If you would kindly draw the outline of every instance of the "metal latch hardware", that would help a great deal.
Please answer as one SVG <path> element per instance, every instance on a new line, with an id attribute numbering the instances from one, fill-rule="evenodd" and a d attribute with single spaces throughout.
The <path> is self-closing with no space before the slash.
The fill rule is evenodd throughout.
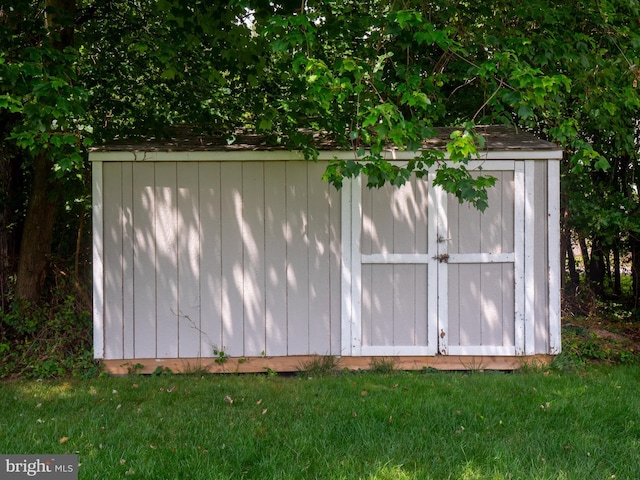
<path id="1" fill-rule="evenodd" d="M 446 254 L 441 254 L 433 257 L 433 259 L 435 259 L 439 261 L 441 263 L 448 263 L 449 255 L 445 253 Z"/>

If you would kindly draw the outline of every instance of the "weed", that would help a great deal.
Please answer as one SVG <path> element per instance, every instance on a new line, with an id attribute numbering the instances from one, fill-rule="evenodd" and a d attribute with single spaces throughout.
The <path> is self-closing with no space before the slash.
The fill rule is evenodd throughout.
<path id="1" fill-rule="evenodd" d="M 611 327 L 607 330 L 601 328 L 600 324 L 589 320 L 583 320 L 583 324 L 572 323 L 563 326 L 563 352 L 557 361 L 567 364 L 583 365 L 587 362 L 622 363 L 636 363 L 640 360 L 640 356 L 631 340 L 621 334 L 613 332 Z M 578 322 L 578 318 L 573 321 Z"/>
<path id="2" fill-rule="evenodd" d="M 278 376 L 278 372 L 274 370 L 269 367 L 263 367 L 263 368 L 266 372 L 268 377 L 272 378 Z"/>
<path id="3" fill-rule="evenodd" d="M 370 367 L 371 371 L 376 373 L 383 374 L 388 374 L 393 373 L 396 369 L 394 360 L 390 358 L 378 357 L 373 357 L 371 361 Z"/>
<path id="4" fill-rule="evenodd" d="M 486 367 L 484 363 L 484 359 L 482 357 L 474 356 L 470 356 L 464 361 L 462 361 L 462 364 L 467 371 L 471 373 L 480 373 L 484 372 Z"/>
<path id="5" fill-rule="evenodd" d="M 426 366 L 422 368 L 421 373 L 426 374 L 432 374 L 441 373 L 441 371 L 433 367 L 426 367 Z"/>
<path id="6" fill-rule="evenodd" d="M 319 377 L 329 375 L 334 375 L 339 366 L 339 363 L 336 357 L 332 355 L 318 355 L 303 363 L 298 370 L 300 372 L 312 377 Z"/>
<path id="7" fill-rule="evenodd" d="M 151 375 L 151 376 L 155 377 L 156 376 L 162 376 L 171 375 L 174 373 L 168 367 L 158 366 Z"/>
<path id="8" fill-rule="evenodd" d="M 223 365 L 227 362 L 230 357 L 225 353 L 223 349 L 220 349 L 214 346 L 213 349 L 213 355 L 216 357 L 214 361 L 219 365 Z"/>
<path id="9" fill-rule="evenodd" d="M 14 301 L 4 313 L 0 312 L 0 352 L 4 358 L 0 366 L 0 378 L 9 377 L 36 378 L 50 378 L 69 375 L 84 378 L 101 373 L 99 365 L 93 358 L 91 351 L 92 340 L 91 329 L 91 313 L 85 309 L 85 305 L 73 296 L 68 294 L 61 288 L 54 297 L 53 303 L 39 306 L 26 302 Z"/>
<path id="10" fill-rule="evenodd" d="M 128 376 L 129 375 L 137 375 L 141 374 L 144 368 L 144 365 L 140 363 L 135 363 L 127 362 L 120 365 L 122 367 L 126 367 Z"/>
<path id="11" fill-rule="evenodd" d="M 573 371 L 579 368 L 584 367 L 586 362 L 582 359 L 577 356 L 570 353 L 565 350 L 555 357 L 549 366 L 550 370 L 558 372 L 563 372 Z"/>
<path id="12" fill-rule="evenodd" d="M 196 376 L 200 377 L 206 375 L 210 373 L 210 366 L 204 365 L 201 358 L 198 358 L 195 364 L 191 364 L 191 362 L 187 361 L 184 362 L 181 371 L 182 375 Z"/>

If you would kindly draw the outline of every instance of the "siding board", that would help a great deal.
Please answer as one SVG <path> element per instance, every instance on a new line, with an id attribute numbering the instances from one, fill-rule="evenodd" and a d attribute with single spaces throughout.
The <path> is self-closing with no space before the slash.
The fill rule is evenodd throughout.
<path id="1" fill-rule="evenodd" d="M 104 163 L 95 161 L 92 165 L 92 232 L 93 240 L 92 263 L 93 287 L 92 286 L 93 302 L 93 349 L 95 358 L 105 358 L 105 338 L 104 325 L 106 320 L 105 315 L 105 282 L 106 268 L 104 264 L 105 249 L 104 244 L 104 233 L 111 225 L 104 223 L 104 212 L 105 200 L 109 202 L 109 196 L 105 197 L 103 181 L 104 173 Z"/>
<path id="2" fill-rule="evenodd" d="M 243 212 L 244 204 L 242 192 L 242 163 L 222 163 L 221 168 L 221 218 L 222 314 L 222 343 L 214 346 L 223 350 L 227 355 L 236 356 L 244 356 L 244 316 L 243 295 L 244 285 L 242 227 L 243 229 Z"/>
<path id="3" fill-rule="evenodd" d="M 342 326 L 341 319 L 342 291 L 341 287 L 342 277 L 341 265 L 343 248 L 341 246 L 341 225 L 342 221 L 341 214 L 341 192 L 332 187 L 328 187 L 329 191 L 329 216 L 330 224 L 329 243 L 328 247 L 331 255 L 330 264 L 329 280 L 330 284 L 330 293 L 329 306 L 331 313 L 331 354 L 341 354 L 341 332 Z"/>
<path id="4" fill-rule="evenodd" d="M 308 228 L 309 244 L 309 310 L 310 314 L 309 323 L 309 353 L 331 354 L 331 310 L 330 306 L 331 296 L 330 282 L 331 278 L 330 224 L 330 186 L 321 180 L 325 166 L 314 163 L 307 163 L 307 180 L 309 200 L 308 204 L 309 214 Z"/>
<path id="5" fill-rule="evenodd" d="M 177 170 L 177 245 L 178 271 L 178 351 L 180 357 L 201 357 L 202 329 L 200 310 L 201 301 L 200 296 L 200 217 L 200 210 L 198 188 L 199 167 L 197 163 L 183 163 Z"/>
<path id="6" fill-rule="evenodd" d="M 223 308 L 222 267 L 222 242 L 221 233 L 222 229 L 221 206 L 221 180 L 220 163 L 202 163 L 199 168 L 199 195 L 201 226 L 200 237 L 200 295 L 202 315 L 201 326 L 201 342 L 198 355 L 209 357 L 213 355 L 213 349 L 222 347 L 222 312 Z"/>
<path id="7" fill-rule="evenodd" d="M 293 162 L 287 164 L 286 204 L 288 225 L 287 243 L 287 275 L 288 297 L 288 355 L 309 354 L 309 251 L 308 198 L 307 171 L 303 162 Z"/>
<path id="8" fill-rule="evenodd" d="M 534 261 L 535 296 L 534 300 L 535 316 L 535 325 L 534 330 L 535 340 L 534 353 L 549 353 L 549 316 L 548 312 L 549 300 L 548 277 L 549 267 L 547 242 L 548 234 L 548 197 L 547 182 L 548 174 L 546 162 L 535 162 L 535 190 L 534 194 L 536 207 L 539 214 L 535 216 L 534 225 L 535 246 Z"/>
<path id="9" fill-rule="evenodd" d="M 103 183 L 105 190 L 108 194 L 109 201 L 104 205 L 103 214 L 106 227 L 103 234 L 104 250 L 104 259 L 105 273 L 104 278 L 105 320 L 104 329 L 106 341 L 105 346 L 105 355 L 109 358 L 124 358 L 124 304 L 122 283 L 123 277 L 122 244 L 123 240 L 122 169 L 122 163 L 106 164 L 103 173 Z"/>
<path id="10" fill-rule="evenodd" d="M 155 192 L 155 171 L 154 164 L 139 163 L 133 165 L 133 188 L 134 248 L 134 313 L 135 317 L 134 334 L 135 358 L 157 358 L 156 344 L 157 327 L 156 320 L 156 268 L 155 211 L 156 207 Z"/>
<path id="11" fill-rule="evenodd" d="M 259 356 L 265 349 L 265 258 L 264 247 L 265 241 L 264 202 L 264 164 L 259 162 L 247 162 L 243 164 L 242 191 L 244 205 L 242 222 L 243 266 L 244 344 L 243 356 Z"/>
<path id="12" fill-rule="evenodd" d="M 156 354 L 158 358 L 174 358 L 178 356 L 178 286 L 177 215 L 177 165 L 174 161 L 155 165 L 155 197 L 156 201 L 155 218 L 155 234 L 156 248 L 155 252 L 156 294 L 157 350 Z"/>
<path id="13" fill-rule="evenodd" d="M 266 312 L 266 339 L 265 354 L 269 356 L 283 356 L 287 354 L 287 325 L 288 319 L 287 310 L 287 258 L 286 238 L 287 233 L 286 216 L 286 191 L 285 187 L 286 171 L 284 162 L 277 162 L 268 166 L 264 171 L 265 177 L 265 269 L 267 277 L 267 285 L 265 294 Z"/>
<path id="14" fill-rule="evenodd" d="M 122 282 L 123 304 L 123 328 L 124 336 L 123 340 L 124 358 L 135 358 L 134 335 L 135 322 L 134 307 L 134 232 L 133 209 L 133 165 L 130 163 L 122 163 L 122 246 L 121 250 L 122 256 Z"/>

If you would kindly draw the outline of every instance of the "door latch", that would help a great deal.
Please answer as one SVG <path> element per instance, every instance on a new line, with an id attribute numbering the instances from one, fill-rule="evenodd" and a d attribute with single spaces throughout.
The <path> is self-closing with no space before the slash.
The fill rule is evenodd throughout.
<path id="1" fill-rule="evenodd" d="M 448 263 L 449 255 L 445 253 L 433 257 L 433 259 L 435 259 L 437 260 L 441 263 Z"/>

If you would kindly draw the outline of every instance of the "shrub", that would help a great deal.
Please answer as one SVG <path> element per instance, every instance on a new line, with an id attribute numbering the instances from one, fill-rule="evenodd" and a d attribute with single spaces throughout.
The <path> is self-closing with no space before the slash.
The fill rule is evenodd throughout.
<path id="1" fill-rule="evenodd" d="M 74 296 L 60 292 L 50 303 L 39 306 L 24 301 L 14 301 L 6 313 L 0 313 L 0 352 L 5 360 L 0 366 L 0 378 L 16 377 L 31 378 L 50 378 L 70 375 L 78 377 L 94 376 L 99 373 L 98 363 L 93 360 L 92 347 L 91 313 Z"/>

